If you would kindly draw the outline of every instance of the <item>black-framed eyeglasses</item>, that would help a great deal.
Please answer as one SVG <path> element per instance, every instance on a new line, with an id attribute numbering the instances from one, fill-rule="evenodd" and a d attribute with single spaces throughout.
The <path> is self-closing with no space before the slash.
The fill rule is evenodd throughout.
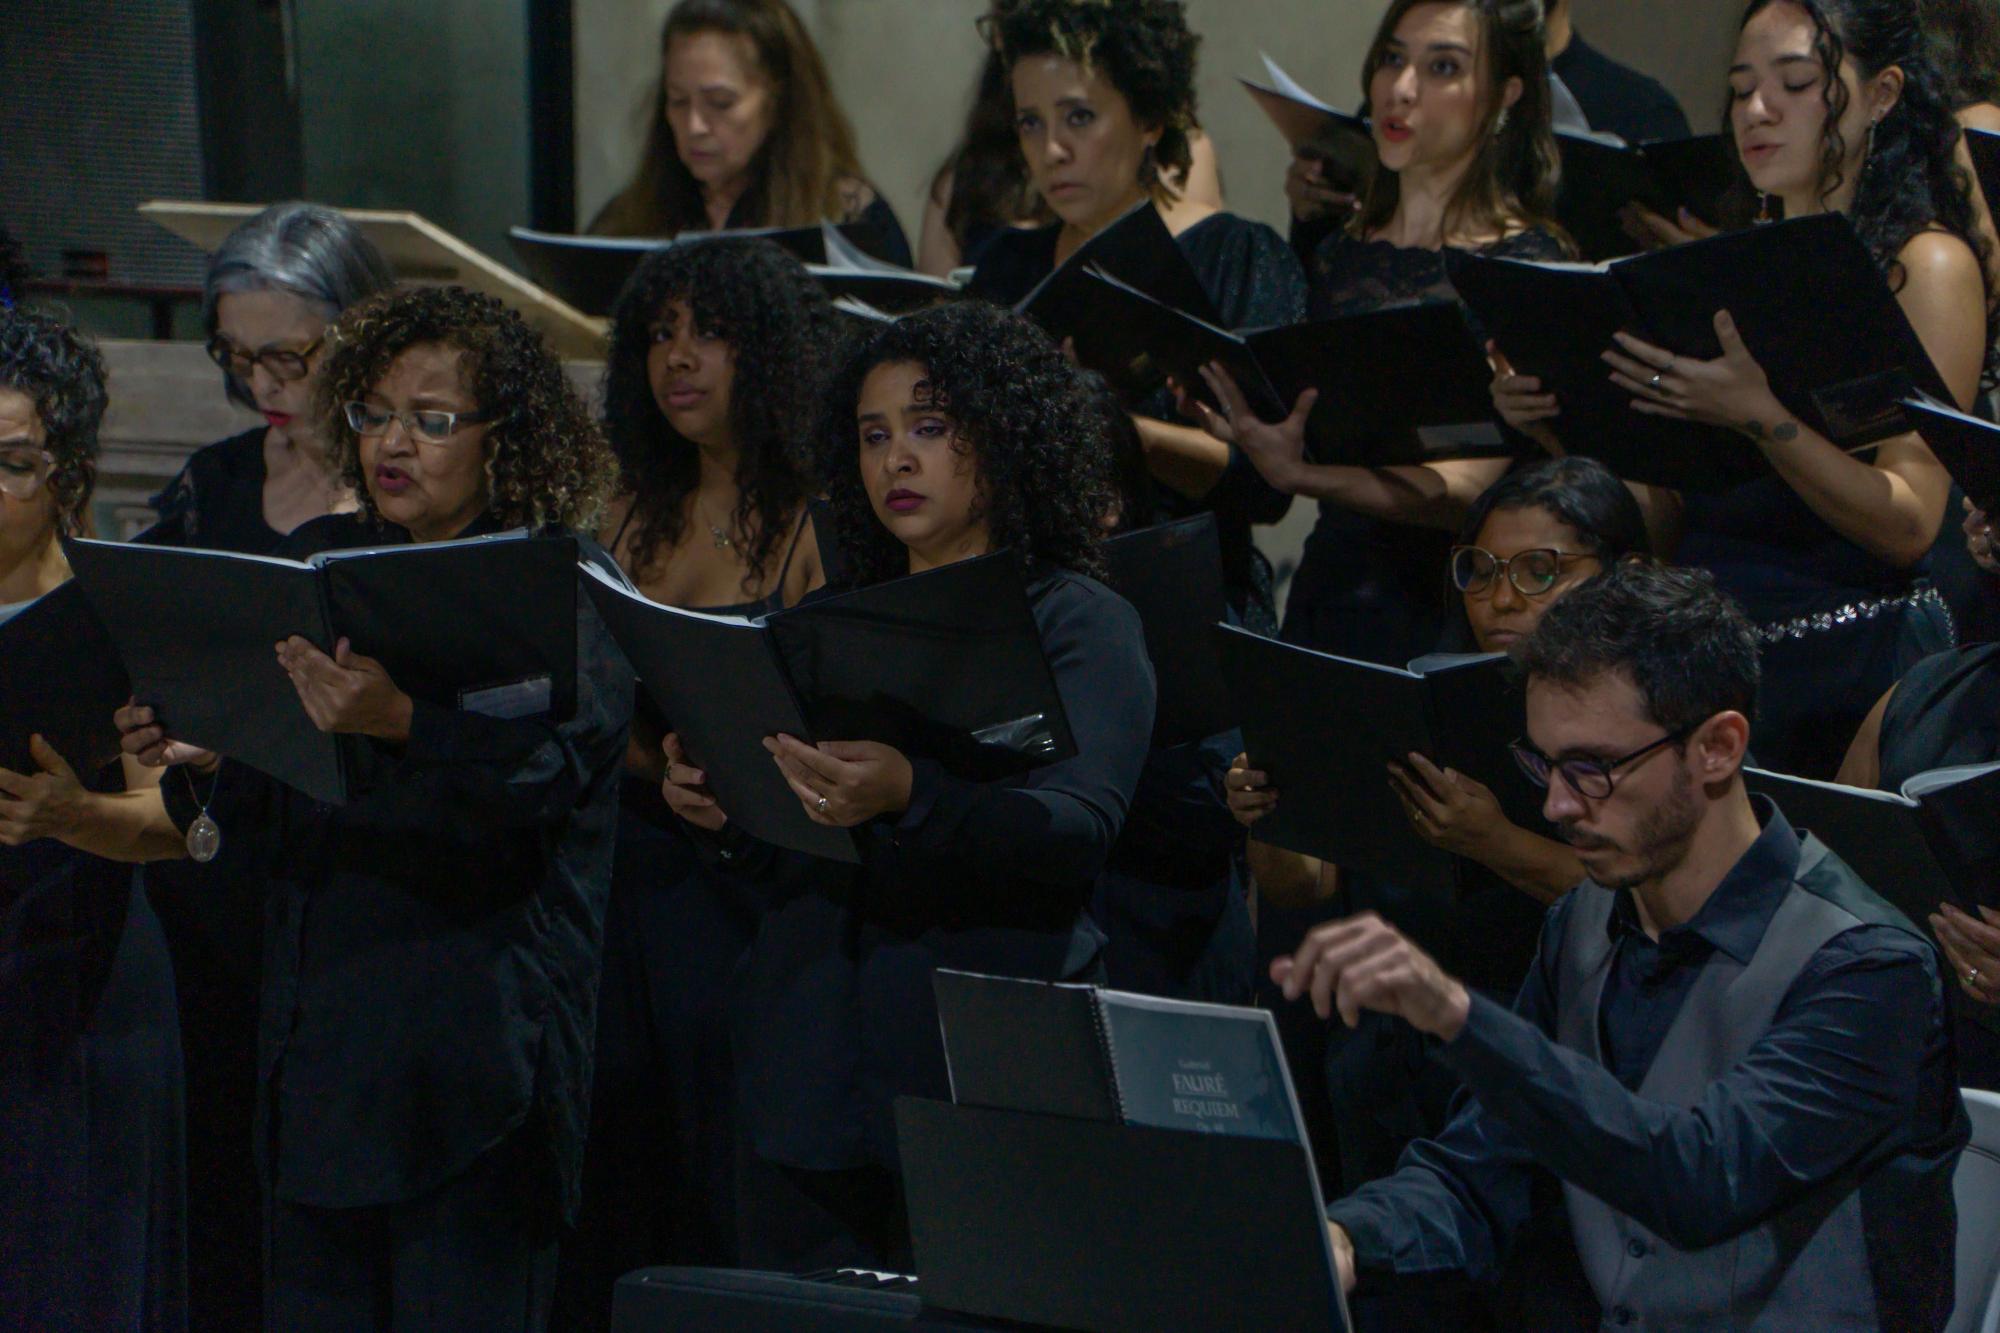
<path id="1" fill-rule="evenodd" d="M 1561 576 L 1567 561 L 1599 558 L 1593 553 L 1570 553 L 1551 548 L 1528 549 L 1503 559 L 1477 546 L 1459 545 L 1450 549 L 1449 570 L 1452 583 L 1460 592 L 1476 594 L 1488 590 L 1497 577 L 1503 576 L 1524 596 L 1540 596 L 1550 591 Z"/>
<path id="2" fill-rule="evenodd" d="M 0 492 L 14 499 L 24 501 L 34 498 L 46 483 L 55 466 L 54 456 L 48 451 L 31 445 L 0 445 Z"/>
<path id="3" fill-rule="evenodd" d="M 1548 787 L 1552 773 L 1559 773 L 1572 790 L 1585 798 L 1602 799 L 1610 797 L 1615 785 L 1614 773 L 1663 748 L 1683 741 L 1699 727 L 1698 723 L 1681 728 L 1623 756 L 1609 760 L 1578 757 L 1557 761 L 1544 754 L 1523 737 L 1512 742 L 1508 749 L 1524 775 L 1538 787 Z"/>
<path id="4" fill-rule="evenodd" d="M 299 349 L 269 348 L 254 352 L 239 347 L 227 338 L 217 333 L 206 345 L 207 354 L 224 371 L 240 380 L 246 380 L 253 368 L 260 365 L 276 379 L 282 382 L 295 382 L 304 378 L 310 373 L 309 357 L 324 343 L 324 333 Z"/>
<path id="5" fill-rule="evenodd" d="M 391 422 L 400 421 L 412 438 L 429 443 L 442 443 L 463 427 L 495 420 L 495 414 L 484 412 L 456 412 L 432 409 L 401 411 L 375 407 L 358 401 L 349 401 L 342 406 L 347 424 L 360 436 L 373 437 L 385 434 Z"/>

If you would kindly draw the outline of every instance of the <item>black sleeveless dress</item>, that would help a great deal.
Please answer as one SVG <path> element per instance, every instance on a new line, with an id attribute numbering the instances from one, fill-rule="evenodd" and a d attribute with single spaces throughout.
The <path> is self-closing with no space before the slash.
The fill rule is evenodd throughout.
<path id="1" fill-rule="evenodd" d="M 627 772 L 621 776 L 619 821 L 606 925 L 583 1198 L 572 1240 L 563 1245 L 554 1326 L 575 1330 L 608 1329 L 613 1285 L 627 1272 L 649 1265 L 732 1267 L 736 1255 L 734 1075 L 729 1043 L 729 982 L 756 932 L 757 911 L 737 882 L 707 869 L 656 784 Z M 755 618 L 783 609 L 780 590 L 761 599 L 694 610 Z M 634 711 L 662 732 L 672 729 L 641 690 Z M 781 590 L 806 526 L 802 522 L 785 553 L 776 585 Z M 629 513 L 608 547 L 615 552 L 631 517 Z"/>
<path id="2" fill-rule="evenodd" d="M 1987 642 L 1939 654 L 1919 662 L 1899 683 L 1882 720 L 1879 742 L 1879 787 L 1893 792 L 1914 775 L 1935 768 L 1988 763 L 2000 759 L 2000 644 Z M 1971 1000 L 1954 980 L 1946 979 L 1954 1008 L 1962 1085 L 2000 1092 L 2000 1012 Z"/>

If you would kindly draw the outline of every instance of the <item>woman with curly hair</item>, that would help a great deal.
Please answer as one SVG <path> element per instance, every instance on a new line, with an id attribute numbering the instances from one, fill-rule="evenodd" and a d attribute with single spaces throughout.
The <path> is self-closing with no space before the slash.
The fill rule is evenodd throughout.
<path id="1" fill-rule="evenodd" d="M 809 33 L 785 0 L 679 0 L 665 19 L 661 39 L 662 75 L 646 147 L 634 178 L 594 219 L 589 230 L 604 235 L 670 237 L 692 230 L 817 226 L 821 221 L 859 224 L 861 247 L 893 263 L 910 264 L 908 239 L 890 206 L 862 175 L 853 130 Z"/>
<path id="2" fill-rule="evenodd" d="M 643 260 L 616 304 L 604 385 L 605 423 L 624 481 L 603 522 L 603 543 L 640 591 L 657 602 L 722 614 L 757 616 L 794 604 L 825 581 L 808 505 L 812 437 L 843 326 L 824 291 L 798 261 L 767 240 L 720 236 L 663 248 Z M 754 914 L 703 868 L 661 797 L 664 725 L 641 696 L 628 752 L 610 901 L 583 1203 L 574 1244 L 565 1247 L 559 1300 L 563 1327 L 606 1327 L 616 1279 L 644 1264 L 727 1265 L 734 1255 L 732 1084 L 723 994 L 754 929 Z"/>
<path id="3" fill-rule="evenodd" d="M 158 815 L 157 773 L 128 762 L 118 771 L 79 774 L 39 736 L 30 743 L 35 773 L 0 773 L 0 1064 L 0 1326 L 23 1329 L 112 1328 L 171 1330 L 187 1327 L 184 1256 L 181 1073 L 172 970 L 158 923 L 123 860 L 161 853 L 174 839 Z M 58 537 L 85 534 L 97 463 L 97 431 L 106 406 L 103 362 L 95 350 L 52 318 L 0 308 L 0 625 L 47 595 L 75 597 Z"/>
<path id="4" fill-rule="evenodd" d="M 876 583 L 1009 547 L 1025 560 L 1028 597 L 1077 742 L 1075 757 L 1014 779 L 980 783 L 945 775 L 935 762 L 875 742 L 770 740 L 771 753 L 812 819 L 855 830 L 863 853 L 858 867 L 779 853 L 734 826 L 671 736 L 665 799 L 762 910 L 757 937 L 738 970 L 733 1002 L 738 1111 L 745 1150 L 738 1162 L 739 1261 L 750 1266 L 793 1268 L 833 1263 L 908 1264 L 907 1224 L 901 1214 L 892 1104 L 897 1095 L 949 1096 L 931 979 L 937 966 L 1053 980 L 1098 977 L 1101 939 L 1084 912 L 1092 885 L 1120 831 L 1149 743 L 1155 689 L 1136 612 L 1095 580 L 1099 526 L 1111 503 L 1110 460 L 1092 379 L 1074 370 L 1044 335 L 1016 317 L 974 302 L 928 310 L 881 329 L 852 355 L 829 397 L 823 463 L 831 528 L 851 559 L 854 583 Z"/>
<path id="5" fill-rule="evenodd" d="M 1000 51 L 992 45 L 995 19 L 991 12 L 978 25 L 989 43 L 960 142 L 932 179 L 922 222 L 917 267 L 940 278 L 963 266 L 977 267 L 990 243 L 1008 228 L 1044 226 L 1055 217 L 1028 180 L 1015 129 L 1008 69 Z M 1168 190 L 1219 211 L 1224 206 L 1214 142 L 1196 126 L 1190 130 L 1190 167 L 1185 173 L 1165 172 Z"/>
<path id="6" fill-rule="evenodd" d="M 267 906 L 260 1046 L 260 1166 L 266 1206 L 266 1318 L 273 1329 L 541 1328 L 549 1312 L 558 1231 L 576 1205 L 603 916 L 633 678 L 586 602 L 579 602 L 576 710 L 571 718 L 503 717 L 411 699 L 381 666 L 340 641 L 330 656 L 296 636 L 277 646 L 277 659 L 319 729 L 366 738 L 353 801 L 329 808 L 238 764 L 173 742 L 150 708 L 120 710 L 126 750 L 148 764 L 172 763 L 161 788 L 173 826 L 186 829 L 203 812 L 225 832 L 213 870 L 259 886 Z M 292 534 L 282 554 L 472 537 L 512 529 L 591 532 L 614 477 L 611 453 L 553 353 L 518 315 L 487 296 L 440 286 L 386 294 L 351 308 L 334 328 L 316 399 L 320 430 L 361 503 L 358 512 L 317 519 Z"/>
<path id="7" fill-rule="evenodd" d="M 1605 357 L 1638 412 L 1728 426 L 1765 457 L 1771 475 L 1717 495 L 1664 496 L 1680 514 L 1674 560 L 1707 569 L 1761 626 L 1766 686 L 1752 742 L 1761 764 L 1814 778 L 1832 777 L 1847 741 L 1883 691 L 1919 659 L 1951 645 L 1951 620 L 1923 568 L 1945 520 L 1951 478 L 1916 433 L 1885 440 L 1868 457 L 1847 453 L 1801 423 L 1773 391 L 1726 310 L 1714 320 L 1724 356 L 1703 362 L 1622 334 Z M 1954 157 L 1960 135 L 1909 0 L 1752 0 L 1745 12 L 1729 74 L 1728 132 L 1753 187 L 1781 202 L 1787 218 L 1838 210 L 1849 216 L 1960 408 L 1973 404 L 1999 330 L 1970 177 Z M 1502 370 L 1493 387 L 1501 415 L 1553 448 L 1561 447 L 1559 405 L 1533 378 Z"/>
<path id="8" fill-rule="evenodd" d="M 1236 328 L 1293 324 L 1305 311 L 1305 283 L 1295 255 L 1276 231 L 1167 188 L 1164 176 L 1189 171 L 1195 119 L 1196 36 L 1189 31 L 1181 0 L 1012 0 L 996 12 L 993 32 L 1009 78 L 1016 137 L 1029 180 L 1058 220 L 1043 228 L 1007 231 L 991 243 L 967 290 L 1011 306 L 1091 237 L 1143 202 L 1155 207 L 1174 236 L 1226 326 Z M 1290 500 L 1267 486 L 1239 453 L 1195 427 L 1172 420 L 1174 406 L 1166 397 L 1140 406 L 1136 418 L 1164 517 L 1180 517 L 1205 509 L 1216 513 L 1232 607 L 1254 629 L 1276 627 L 1270 568 L 1251 542 L 1252 525 L 1282 519 Z"/>

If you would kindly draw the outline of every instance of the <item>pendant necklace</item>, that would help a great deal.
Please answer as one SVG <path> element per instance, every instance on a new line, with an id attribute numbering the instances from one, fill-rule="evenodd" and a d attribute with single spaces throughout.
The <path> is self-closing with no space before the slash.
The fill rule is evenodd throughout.
<path id="1" fill-rule="evenodd" d="M 207 802 L 202 801 L 195 789 L 191 770 L 184 765 L 183 770 L 191 796 L 199 806 L 198 814 L 187 830 L 185 842 L 189 855 L 195 862 L 205 864 L 215 859 L 221 847 L 221 830 L 207 812 L 213 801 L 216 787 L 219 783 L 219 768 Z"/>

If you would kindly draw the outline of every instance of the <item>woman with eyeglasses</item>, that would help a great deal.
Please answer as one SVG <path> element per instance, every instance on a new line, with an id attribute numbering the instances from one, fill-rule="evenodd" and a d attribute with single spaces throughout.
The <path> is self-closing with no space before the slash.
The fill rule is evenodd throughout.
<path id="1" fill-rule="evenodd" d="M 272 669 L 286 671 L 310 720 L 323 731 L 365 738 L 354 799 L 330 808 L 240 765 L 172 741 L 170 720 L 136 705 L 118 715 L 127 754 L 169 767 L 160 786 L 173 827 L 185 830 L 204 814 L 223 834 L 212 870 L 256 887 L 266 906 L 259 1076 L 259 1157 L 265 1204 L 266 1315 L 273 1329 L 537 1329 L 547 1322 L 558 1233 L 576 1207 L 603 919 L 633 679 L 586 600 L 578 606 L 577 702 L 572 718 L 503 717 L 411 699 L 381 666 L 341 641 L 330 655 L 296 636 L 278 645 Z M 386 293 L 349 310 L 332 331 L 315 405 L 318 427 L 361 507 L 301 527 L 280 551 L 300 558 L 329 549 L 452 540 L 509 530 L 591 533 L 614 480 L 613 459 L 590 413 L 543 340 L 499 301 L 450 286 Z"/>
<path id="2" fill-rule="evenodd" d="M 390 269 L 372 243 L 341 212 L 313 204 L 293 202 L 269 206 L 234 229 L 209 258 L 202 292 L 208 352 L 220 369 L 229 401 L 260 415 L 260 424 L 195 452 L 172 482 L 150 501 L 160 519 L 136 541 L 270 555 L 301 524 L 356 505 L 315 420 L 312 399 L 330 325 L 347 307 L 395 285 Z M 189 1168 L 189 1284 L 192 1319 L 199 1326 L 255 1328 L 261 1312 L 257 1186 L 251 1150 L 256 1089 L 256 999 L 259 989 L 259 904 L 188 859 L 150 865 L 143 874 L 174 959 L 186 1068 Z"/>
<path id="3" fill-rule="evenodd" d="M 128 866 L 92 850 L 127 860 L 172 848 L 174 835 L 157 819 L 156 774 L 134 764 L 81 774 L 39 738 L 30 743 L 36 773 L 0 772 L 0 1220 L 0 1327 L 15 1329 L 185 1329 L 181 1077 L 172 970 L 158 924 Z M 89 507 L 97 470 L 97 431 L 106 406 L 103 364 L 95 349 L 45 315 L 0 309 L 0 624 L 65 584 L 70 576 L 58 537 L 90 533 Z"/>
<path id="4" fill-rule="evenodd" d="M 1449 556 L 1448 572 L 1464 619 L 1446 637 L 1444 648 L 1510 653 L 1526 639 L 1545 612 L 1574 588 L 1649 549 L 1642 512 L 1628 489 L 1596 460 L 1572 458 L 1537 462 L 1508 474 L 1476 498 Z M 1448 937 L 1433 945 L 1470 984 L 1510 999 L 1535 951 L 1544 909 L 1585 878 L 1581 864 L 1567 844 L 1509 821 L 1490 789 L 1474 779 L 1412 753 L 1386 773 L 1415 831 L 1428 842 L 1476 864 L 1480 872 L 1452 911 Z M 1254 841 L 1255 825 L 1282 797 L 1241 755 L 1225 782 L 1232 811 L 1252 831 L 1251 860 L 1261 892 L 1280 904 L 1330 898 L 1343 891 L 1331 865 Z M 1340 1152 L 1354 1183 L 1387 1172 L 1404 1135 L 1387 1132 L 1376 1117 L 1364 1116 L 1344 1133 Z M 1408 1109 L 1391 1094 L 1399 1084 L 1377 1080 L 1371 1089 L 1358 1076 L 1335 1100 L 1363 1107 Z M 1397 889 L 1372 877 L 1345 887 L 1350 902 L 1361 897 L 1394 919 Z M 1440 1119 L 1451 1088 L 1438 1080 L 1415 1079 L 1426 1124 Z M 1346 1048 L 1399 1041 L 1394 1024 L 1371 1022 Z M 1343 1048 L 1333 1068 L 1352 1074 L 1358 1058 Z"/>
<path id="5" fill-rule="evenodd" d="M 152 503 L 161 520 L 139 540 L 267 555 L 300 524 L 355 504 L 316 430 L 311 407 L 314 371 L 322 359 L 326 329 L 348 306 L 395 285 L 393 274 L 377 250 L 345 216 L 333 209 L 299 202 L 272 205 L 234 229 L 210 257 L 202 291 L 208 353 L 223 372 L 225 393 L 232 403 L 256 412 L 264 423 L 198 451 Z"/>

